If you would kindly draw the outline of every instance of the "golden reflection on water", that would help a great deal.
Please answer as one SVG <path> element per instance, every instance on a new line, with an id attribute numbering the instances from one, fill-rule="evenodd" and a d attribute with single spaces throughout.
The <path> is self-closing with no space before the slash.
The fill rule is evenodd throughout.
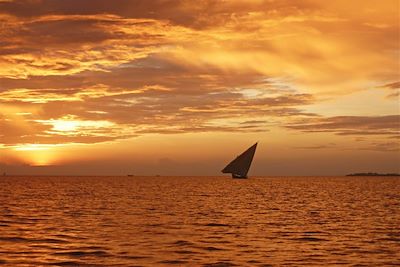
<path id="1" fill-rule="evenodd" d="M 0 264 L 7 266 L 39 266 L 43 265 L 76 266 L 131 266 L 178 265 L 231 266 L 304 265 L 352 265 L 359 264 L 388 265 L 400 263 L 400 235 L 398 229 L 400 218 L 400 179 L 387 177 L 352 177 L 254 178 L 246 180 L 235 180 L 219 177 L 24 177 L 1 177 L 0 185 Z"/>

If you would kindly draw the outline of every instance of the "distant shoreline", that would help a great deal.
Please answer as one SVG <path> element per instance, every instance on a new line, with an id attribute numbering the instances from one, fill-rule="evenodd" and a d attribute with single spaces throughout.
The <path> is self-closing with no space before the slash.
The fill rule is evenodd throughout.
<path id="1" fill-rule="evenodd" d="M 355 173 L 345 175 L 347 176 L 400 176 L 400 174 L 396 173 L 381 173 L 383 174 L 379 173 L 375 173 L 369 172 L 367 173 Z"/>

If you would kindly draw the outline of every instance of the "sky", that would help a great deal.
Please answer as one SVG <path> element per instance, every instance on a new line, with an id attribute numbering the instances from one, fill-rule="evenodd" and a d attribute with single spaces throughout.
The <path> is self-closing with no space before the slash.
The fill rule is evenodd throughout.
<path id="1" fill-rule="evenodd" d="M 108 0 L 86 1 L 52 0 L 0 0 L 0 171 L 10 174 L 61 175 L 221 175 L 220 171 L 230 160 L 255 143 L 260 142 L 249 175 L 342 175 L 353 172 L 400 172 L 400 29 L 398 0 L 341 0 L 331 1 L 309 0 Z"/>

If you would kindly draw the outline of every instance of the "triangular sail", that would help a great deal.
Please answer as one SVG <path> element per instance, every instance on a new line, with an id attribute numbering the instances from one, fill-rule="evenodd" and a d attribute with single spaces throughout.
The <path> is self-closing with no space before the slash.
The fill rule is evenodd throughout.
<path id="1" fill-rule="evenodd" d="M 256 143 L 244 152 L 241 154 L 231 162 L 222 170 L 222 173 L 230 173 L 234 176 L 246 178 L 254 156 L 256 150 L 257 144 L 258 143 Z"/>

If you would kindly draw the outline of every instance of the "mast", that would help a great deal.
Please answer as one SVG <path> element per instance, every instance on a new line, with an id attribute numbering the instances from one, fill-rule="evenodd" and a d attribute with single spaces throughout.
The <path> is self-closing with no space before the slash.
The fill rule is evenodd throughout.
<path id="1" fill-rule="evenodd" d="M 232 178 L 247 178 L 247 174 L 250 168 L 256 149 L 258 143 L 255 143 L 254 145 L 249 148 L 237 157 L 226 166 L 222 171 L 222 173 L 230 173 L 232 174 Z"/>

